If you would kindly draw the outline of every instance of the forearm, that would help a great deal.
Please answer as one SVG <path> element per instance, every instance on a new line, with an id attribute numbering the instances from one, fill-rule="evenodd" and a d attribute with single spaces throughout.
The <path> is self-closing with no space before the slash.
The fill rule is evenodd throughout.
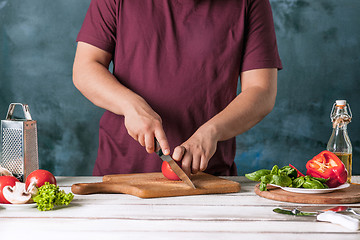
<path id="1" fill-rule="evenodd" d="M 73 81 L 76 88 L 88 99 L 97 106 L 98 106 L 119 115 L 125 115 L 126 112 L 134 102 L 142 98 L 121 84 L 109 71 L 107 67 L 106 61 L 96 61 L 85 56 L 76 56 L 75 58 L 73 70 Z"/>
<path id="2" fill-rule="evenodd" d="M 215 137 L 219 141 L 226 140 L 243 133 L 250 129 L 263 119 L 274 107 L 276 95 L 276 87 L 277 71 L 272 71 L 267 73 L 264 72 L 259 75 L 248 74 L 246 81 L 248 81 L 252 78 L 267 78 L 264 85 L 251 85 L 242 91 L 225 109 L 215 116 L 202 126 L 209 131 L 212 131 Z"/>
<path id="3" fill-rule="evenodd" d="M 100 107 L 108 110 L 116 114 L 125 116 L 124 123 L 129 135 L 141 144 L 151 154 L 154 150 L 154 137 L 158 140 L 165 155 L 170 153 L 169 145 L 167 141 L 165 133 L 163 129 L 161 117 L 151 108 L 143 98 L 123 85 L 107 70 L 111 59 L 111 54 L 93 46 L 79 41 L 74 63 L 73 70 L 73 81 L 75 86 L 80 90 L 83 95 L 96 105 Z"/>
<path id="4" fill-rule="evenodd" d="M 263 119 L 272 109 L 273 105 L 273 101 L 267 100 L 268 98 L 263 96 L 264 90 L 260 89 L 252 88 L 254 89 L 249 89 L 236 97 L 224 110 L 214 117 L 207 123 L 208 127 L 212 128 L 216 137 L 218 141 L 222 141 L 226 140 L 243 133 L 250 129 Z"/>

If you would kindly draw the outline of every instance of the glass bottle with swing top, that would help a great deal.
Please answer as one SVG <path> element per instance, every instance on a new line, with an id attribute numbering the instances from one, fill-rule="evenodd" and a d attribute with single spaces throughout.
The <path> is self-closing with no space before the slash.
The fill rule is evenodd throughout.
<path id="1" fill-rule="evenodd" d="M 332 120 L 333 129 L 332 133 L 327 145 L 327 150 L 333 153 L 339 157 L 339 158 L 344 164 L 348 172 L 348 178 L 347 182 L 351 183 L 352 167 L 352 147 L 350 139 L 348 135 L 347 129 L 347 125 L 351 122 L 352 116 L 351 110 L 349 104 L 344 100 L 337 100 L 333 105 L 332 110 L 330 114 L 331 122 Z"/>

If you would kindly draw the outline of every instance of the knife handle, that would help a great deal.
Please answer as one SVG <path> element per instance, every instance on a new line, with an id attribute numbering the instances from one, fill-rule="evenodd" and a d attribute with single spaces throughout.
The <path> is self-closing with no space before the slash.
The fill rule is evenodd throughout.
<path id="1" fill-rule="evenodd" d="M 123 187 L 122 185 L 118 183 L 102 182 L 98 182 L 96 183 L 81 183 L 73 184 L 71 188 L 71 191 L 75 194 L 83 195 L 101 193 L 124 193 Z"/>
<path id="2" fill-rule="evenodd" d="M 329 222 L 340 225 L 351 230 L 353 230 L 355 231 L 359 229 L 359 220 L 355 218 L 337 213 L 329 211 L 329 212 L 320 213 L 317 217 L 317 220 L 320 221 L 324 221 Z"/>
<path id="3" fill-rule="evenodd" d="M 155 153 L 159 155 L 161 157 L 163 154 L 161 147 L 157 139 L 155 137 L 154 139 L 155 147 L 154 149 Z"/>

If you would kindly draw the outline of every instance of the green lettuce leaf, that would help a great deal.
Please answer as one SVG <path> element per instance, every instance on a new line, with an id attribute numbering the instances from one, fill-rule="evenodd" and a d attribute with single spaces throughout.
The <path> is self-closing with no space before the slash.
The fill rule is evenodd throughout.
<path id="1" fill-rule="evenodd" d="M 71 193 L 66 194 L 63 189 L 61 191 L 57 185 L 46 182 L 44 185 L 39 188 L 38 189 L 38 193 L 33 199 L 37 204 L 37 208 L 41 211 L 45 211 L 52 210 L 55 206 L 68 205 L 73 199 L 74 195 Z"/>

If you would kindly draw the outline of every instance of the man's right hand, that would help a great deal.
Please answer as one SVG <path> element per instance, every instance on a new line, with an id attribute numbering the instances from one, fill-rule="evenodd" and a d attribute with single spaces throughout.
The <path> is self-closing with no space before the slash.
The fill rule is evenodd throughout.
<path id="1" fill-rule="evenodd" d="M 155 138 L 157 139 L 164 154 L 166 155 L 170 154 L 170 148 L 164 131 L 162 126 L 162 122 L 161 117 L 141 98 L 139 97 L 135 100 L 133 100 L 132 104 L 128 105 L 124 115 L 125 119 L 125 126 L 127 130 L 129 135 L 141 144 L 145 148 L 148 153 L 153 153 L 155 150 Z"/>

